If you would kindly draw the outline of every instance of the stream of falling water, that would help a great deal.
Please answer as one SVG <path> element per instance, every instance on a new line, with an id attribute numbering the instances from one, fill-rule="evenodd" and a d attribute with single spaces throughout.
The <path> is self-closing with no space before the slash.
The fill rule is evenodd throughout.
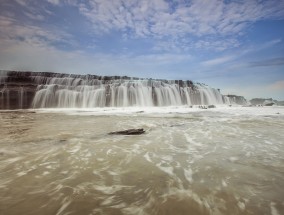
<path id="1" fill-rule="evenodd" d="M 19 214 L 143 214 L 250 214 L 266 214 L 277 215 L 284 214 L 284 133 L 284 108 L 267 109 L 253 109 L 245 115 L 241 111 L 199 111 L 184 113 L 174 113 L 148 114 L 142 111 L 130 114 L 114 114 L 94 115 L 79 111 L 72 114 L 20 111 L 0 113 L 0 146 L 0 215 Z M 122 136 L 110 135 L 106 133 L 129 128 L 144 128 L 147 133 L 137 136 Z M 251 115 L 260 110 L 259 114 Z"/>

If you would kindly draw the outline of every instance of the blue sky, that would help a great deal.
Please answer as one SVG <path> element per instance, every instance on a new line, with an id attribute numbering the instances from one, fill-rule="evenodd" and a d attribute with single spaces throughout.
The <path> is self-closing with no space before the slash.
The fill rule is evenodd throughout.
<path id="1" fill-rule="evenodd" d="M 284 100 L 284 0 L 144 0 L 6 0 L 1 0 L 0 13 L 0 70 L 20 70 L 47 71 L 69 73 L 107 75 L 124 75 L 137 77 L 192 80 L 196 82 L 201 82 L 220 89 L 223 94 L 235 94 L 242 95 L 249 99 L 256 97 L 272 97 L 279 100 Z"/>

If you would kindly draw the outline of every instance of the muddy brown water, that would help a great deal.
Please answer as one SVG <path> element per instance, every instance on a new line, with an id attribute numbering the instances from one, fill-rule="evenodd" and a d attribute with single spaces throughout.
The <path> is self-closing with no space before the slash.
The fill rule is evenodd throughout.
<path id="1" fill-rule="evenodd" d="M 282 115 L 250 117 L 233 116 L 221 113 L 197 113 L 161 116 L 138 115 L 134 116 L 83 116 L 54 113 L 38 113 L 26 111 L 0 112 L 0 215 L 19 214 L 148 214 L 270 214 L 275 215 L 284 214 L 284 119 Z M 130 128 L 145 128 L 146 134 L 132 136 L 108 135 L 109 132 Z"/>

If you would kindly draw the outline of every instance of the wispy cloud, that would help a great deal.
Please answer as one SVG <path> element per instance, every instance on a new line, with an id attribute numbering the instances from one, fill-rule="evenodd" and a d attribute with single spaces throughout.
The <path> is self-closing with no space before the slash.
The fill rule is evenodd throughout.
<path id="1" fill-rule="evenodd" d="M 268 41 L 260 45 L 248 47 L 228 55 L 215 58 L 201 62 L 201 65 L 206 66 L 214 66 L 230 62 L 250 54 L 259 52 L 260 51 L 270 48 L 282 42 L 282 40 L 280 39 L 273 39 L 275 40 Z M 272 58 L 259 61 L 248 62 L 242 61 L 242 63 L 238 63 L 230 66 L 230 69 L 236 68 L 251 67 L 269 66 L 282 65 L 284 64 L 284 59 L 283 57 L 280 57 L 276 58 Z M 222 43 L 218 41 L 214 43 L 216 44 L 220 44 L 220 46 L 225 45 L 226 45 L 226 42 Z M 207 42 L 203 45 L 206 46 Z M 238 46 L 237 43 L 236 41 L 236 46 Z"/>
<path id="2" fill-rule="evenodd" d="M 262 67 L 273 66 L 277 66 L 284 65 L 284 57 L 281 57 L 277 58 L 273 58 L 262 60 L 251 62 L 248 63 L 248 66 L 251 67 Z"/>
<path id="3" fill-rule="evenodd" d="M 28 5 L 28 1 L 22 0 L 15 0 L 16 2 L 22 6 L 26 6 L 25 7 Z"/>
<path id="4" fill-rule="evenodd" d="M 154 48 L 158 50 L 168 50 L 172 48 L 175 51 L 186 51 L 190 48 L 199 48 L 212 49 L 220 51 L 239 46 L 239 42 L 236 37 L 243 34 L 248 26 L 257 21 L 268 19 L 279 19 L 284 17 L 284 1 L 273 0 L 267 1 L 259 1 L 255 0 L 245 1 L 230 1 L 212 0 L 208 1 L 194 0 L 190 1 L 178 0 L 174 1 L 154 0 L 123 0 L 109 1 L 93 0 L 91 1 L 80 1 L 77 3 L 80 13 L 89 20 L 93 27 L 93 33 L 99 35 L 110 34 L 113 30 L 122 32 L 129 37 L 166 39 L 169 45 L 166 45 L 161 42 Z M 203 38 L 213 36 L 215 40 Z M 181 40 L 188 40 L 184 43 L 179 42 Z M 197 42 L 191 38 L 198 38 Z"/>
<path id="5" fill-rule="evenodd" d="M 50 8 L 68 6 L 76 9 L 92 27 L 91 34 L 96 37 L 100 37 L 114 33 L 120 33 L 124 38 L 133 39 L 137 38 L 152 39 L 155 41 L 155 47 L 151 50 L 158 51 L 165 51 L 186 52 L 193 49 L 221 51 L 239 47 L 240 43 L 238 36 L 243 34 L 249 25 L 260 20 L 275 19 L 283 19 L 284 15 L 284 1 L 274 0 L 264 1 L 252 0 L 248 1 L 196 0 L 187 1 L 181 0 L 170 1 L 162 0 L 119 0 L 113 1 L 91 0 L 45 0 L 43 4 L 33 0 L 14 0 L 18 5 L 22 7 L 17 13 L 25 15 L 30 20 L 45 22 L 52 13 L 47 9 Z M 12 4 L 11 1 L 3 0 L 5 4 Z M 16 24 L 21 25 L 21 20 Z M 40 29 L 42 25 L 36 25 Z M 30 24 L 34 27 L 34 23 Z"/>
<path id="6" fill-rule="evenodd" d="M 47 2 L 48 2 L 55 5 L 59 5 L 60 1 L 61 0 L 47 0 Z"/>
<path id="7" fill-rule="evenodd" d="M 32 46 L 28 43 L 24 41 L 11 41 L 5 51 L 0 52 L 0 61 L 1 69 L 43 71 L 47 71 L 69 73 L 86 74 L 88 73 L 102 75 L 125 75 L 138 77 L 159 78 L 170 78 L 174 76 L 167 74 L 169 71 L 174 72 L 176 71 L 171 69 L 177 64 L 190 61 L 192 56 L 181 54 L 151 54 L 139 55 L 125 54 L 123 55 L 95 53 L 90 53 L 83 51 L 73 51 L 71 52 L 59 50 L 50 46 L 42 44 L 37 46 L 35 45 Z M 0 41 L 0 45 L 2 48 L 2 44 Z M 165 68 L 162 71 L 161 68 Z"/>
<path id="8" fill-rule="evenodd" d="M 221 57 L 217 58 L 202 62 L 201 64 L 205 66 L 215 66 L 221 64 L 223 64 L 232 60 L 236 58 L 236 56 L 224 56 L 226 57 Z"/>
<path id="9" fill-rule="evenodd" d="M 40 14 L 35 14 L 28 12 L 24 12 L 25 15 L 29 18 L 33 20 L 42 21 L 44 20 L 44 16 Z"/>
<path id="10" fill-rule="evenodd" d="M 160 0 L 127 0 L 107 1 L 93 0 L 86 3 L 79 3 L 80 11 L 94 26 L 94 33 L 110 32 L 113 28 L 123 31 L 128 31 L 135 36 L 141 37 L 150 36 L 159 37 L 168 36 L 179 37 L 188 34 L 199 36 L 208 35 L 234 35 L 242 32 L 248 24 L 259 20 L 283 17 L 284 13 L 284 5 L 283 1 L 272 0 L 260 2 L 256 0 L 246 1 L 235 1 L 227 2 L 218 0 L 202 1 L 199 0 L 185 1 L 178 0 L 173 2 Z"/>
<path id="11" fill-rule="evenodd" d="M 216 38 L 209 38 L 207 39 L 201 39 L 196 42 L 193 47 L 197 49 L 204 50 L 210 50 L 223 51 L 229 49 L 235 48 L 240 46 L 240 42 L 236 39 L 235 38 L 225 39 L 226 38 L 222 39 L 216 40 Z"/>
<path id="12" fill-rule="evenodd" d="M 0 43 L 2 48 L 9 46 L 9 44 L 19 42 L 28 44 L 32 46 L 52 47 L 52 44 L 60 42 L 63 43 L 72 43 L 72 35 L 58 29 L 47 29 L 34 25 L 24 25 L 19 23 L 16 19 L 3 16 L 0 16 Z"/>
<path id="13" fill-rule="evenodd" d="M 185 61 L 189 61 L 193 58 L 189 55 L 183 54 L 149 54 L 147 55 L 143 55 L 132 57 L 131 58 L 131 60 L 135 60 L 137 62 L 135 63 L 146 64 L 151 64 L 149 65 L 158 64 L 163 65 L 180 63 Z M 130 56 L 127 56 L 127 58 L 125 60 L 130 57 Z"/>

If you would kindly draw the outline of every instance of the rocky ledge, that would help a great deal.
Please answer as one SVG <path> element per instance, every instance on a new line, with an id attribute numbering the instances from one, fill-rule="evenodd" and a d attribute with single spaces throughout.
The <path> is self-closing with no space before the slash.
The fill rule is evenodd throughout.
<path id="1" fill-rule="evenodd" d="M 59 84 L 67 89 L 71 88 L 75 86 L 86 85 L 106 85 L 106 106 L 109 106 L 109 93 L 111 85 L 130 80 L 142 80 L 149 82 L 149 86 L 151 86 L 152 81 L 162 82 L 162 84 L 175 84 L 184 88 L 191 89 L 196 99 L 197 96 L 199 101 L 195 101 L 196 104 L 200 104 L 201 100 L 200 92 L 197 90 L 201 86 L 205 86 L 204 84 L 194 83 L 189 80 L 185 81 L 181 80 L 147 79 L 135 78 L 137 77 L 117 76 L 107 76 L 87 75 L 65 74 L 61 73 L 43 72 L 17 71 L 0 71 L 0 109 L 12 110 L 15 109 L 24 109 L 31 108 L 33 100 L 38 89 L 43 85 Z M 223 102 L 228 104 L 232 101 L 236 104 L 242 105 L 247 103 L 243 97 L 234 95 L 230 95 L 226 96 L 222 96 Z M 153 93 L 153 104 L 157 106 L 157 97 L 156 93 Z M 155 86 L 151 87 L 155 89 Z"/>

